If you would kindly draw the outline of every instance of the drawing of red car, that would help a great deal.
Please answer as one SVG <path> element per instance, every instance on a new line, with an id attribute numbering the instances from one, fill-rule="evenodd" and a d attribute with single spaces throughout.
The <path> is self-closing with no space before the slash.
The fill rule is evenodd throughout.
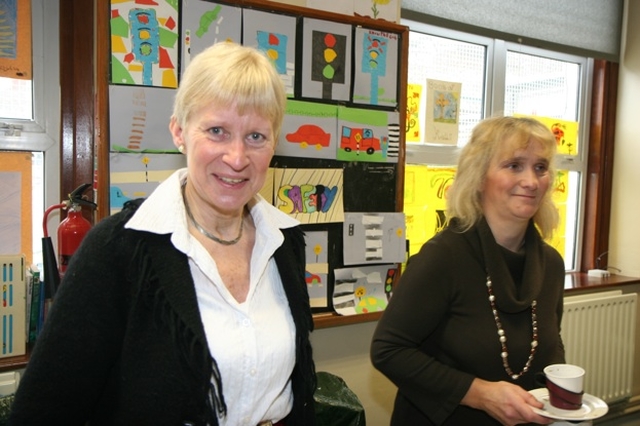
<path id="1" fill-rule="evenodd" d="M 300 143 L 303 148 L 308 146 L 325 147 L 330 146 L 331 134 L 325 132 L 321 127 L 311 124 L 305 124 L 300 126 L 296 132 L 292 133 L 286 134 L 286 140 L 293 143 Z"/>

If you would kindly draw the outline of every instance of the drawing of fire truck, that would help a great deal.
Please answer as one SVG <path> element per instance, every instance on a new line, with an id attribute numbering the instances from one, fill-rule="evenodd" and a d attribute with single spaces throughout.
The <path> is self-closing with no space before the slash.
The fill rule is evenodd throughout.
<path id="1" fill-rule="evenodd" d="M 357 153 L 364 151 L 368 154 L 371 155 L 381 150 L 380 139 L 374 137 L 373 130 L 365 128 L 354 128 L 346 126 L 342 126 L 342 132 L 340 144 L 340 148 L 344 149 L 347 152 L 355 151 Z"/>

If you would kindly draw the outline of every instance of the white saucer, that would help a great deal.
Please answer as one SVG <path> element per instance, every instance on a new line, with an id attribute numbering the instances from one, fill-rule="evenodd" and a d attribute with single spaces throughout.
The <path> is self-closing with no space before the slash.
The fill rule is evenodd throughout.
<path id="1" fill-rule="evenodd" d="M 531 407 L 535 412 L 546 417 L 559 420 L 576 420 L 583 421 L 596 419 L 605 415 L 608 411 L 608 405 L 602 400 L 592 395 L 583 393 L 582 406 L 579 410 L 565 410 L 553 407 L 550 403 L 548 390 L 545 388 L 539 388 L 529 391 L 529 392 L 545 405 L 542 409 Z"/>

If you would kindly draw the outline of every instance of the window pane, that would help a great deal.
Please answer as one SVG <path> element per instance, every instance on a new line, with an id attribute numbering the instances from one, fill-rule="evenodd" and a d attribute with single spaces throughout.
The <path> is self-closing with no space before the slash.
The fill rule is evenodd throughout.
<path id="1" fill-rule="evenodd" d="M 518 52 L 507 51 L 505 86 L 505 115 L 519 114 L 553 118 L 567 122 L 577 122 L 579 116 L 580 64 Z M 552 241 L 548 241 L 564 256 L 566 270 L 575 270 L 577 237 L 578 201 L 581 175 L 579 171 L 558 170 L 554 199 L 560 211 L 560 224 Z M 565 138 L 559 140 L 559 153 L 577 155 L 580 141 L 576 136 L 578 132 L 566 132 L 575 134 L 573 138 L 567 138 L 567 146 L 560 146 L 565 143 Z"/>
<path id="2" fill-rule="evenodd" d="M 579 187 L 581 175 L 578 171 L 558 170 L 557 173 L 553 199 L 559 211 L 560 217 L 560 222 L 558 227 L 555 231 L 553 238 L 548 243 L 556 248 L 563 257 L 565 262 L 565 269 L 572 270 L 576 268 L 575 260 L 577 243 L 578 209 Z"/>
<path id="3" fill-rule="evenodd" d="M 422 86 L 420 101 L 417 114 L 420 129 L 424 129 L 426 112 L 426 80 L 430 79 L 461 83 L 461 94 L 459 115 L 458 146 L 463 146 L 467 142 L 472 128 L 483 116 L 486 51 L 486 46 L 411 31 L 409 39 L 408 83 Z"/>
<path id="4" fill-rule="evenodd" d="M 43 259 L 42 240 L 44 236 L 43 219 L 43 215 L 45 211 L 44 200 L 44 152 L 32 152 L 32 212 L 33 234 L 33 257 L 32 262 L 37 265 L 40 270 L 43 271 Z M 49 235 L 58 231 L 56 230 L 48 230 Z"/>
<path id="5" fill-rule="evenodd" d="M 20 119 L 33 120 L 32 95 L 32 81 L 28 80 L 16 79 L 0 77 L 0 93 L 3 93 L 0 97 L 0 119 Z"/>
<path id="6" fill-rule="evenodd" d="M 579 111 L 579 98 L 580 68 L 579 64 L 516 52 L 508 51 L 507 55 L 504 115 L 520 114 L 554 118 L 561 120 L 574 122 L 578 121 Z M 578 151 L 578 145 L 572 148 L 567 152 L 575 155 Z"/>
<path id="7" fill-rule="evenodd" d="M 44 186 L 43 152 L 15 151 L 0 150 L 0 210 L 3 214 L 0 218 L 0 255 L 24 254 L 29 262 L 41 263 L 42 213 Z"/>

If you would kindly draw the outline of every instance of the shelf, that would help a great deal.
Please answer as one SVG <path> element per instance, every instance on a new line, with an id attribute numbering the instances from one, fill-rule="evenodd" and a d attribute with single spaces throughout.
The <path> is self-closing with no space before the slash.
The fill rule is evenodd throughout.
<path id="1" fill-rule="evenodd" d="M 313 314 L 315 329 L 319 329 L 367 322 L 376 321 L 382 316 L 382 312 L 376 312 L 372 313 L 344 316 L 334 313 L 329 313 Z"/>

